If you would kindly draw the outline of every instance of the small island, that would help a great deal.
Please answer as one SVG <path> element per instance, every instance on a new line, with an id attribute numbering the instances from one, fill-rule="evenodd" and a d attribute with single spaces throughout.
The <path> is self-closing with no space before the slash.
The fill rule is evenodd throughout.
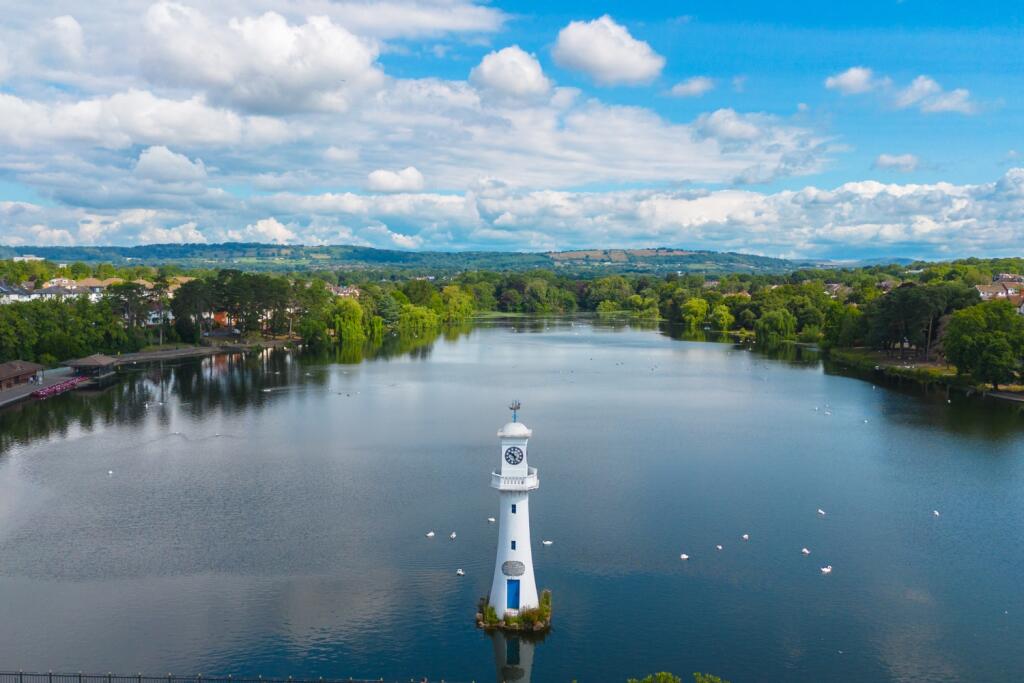
<path id="1" fill-rule="evenodd" d="M 521 609 L 515 616 L 507 614 L 503 618 L 499 618 L 495 609 L 490 603 L 486 596 L 480 599 L 476 616 L 477 627 L 487 631 L 498 630 L 518 632 L 544 633 L 551 629 L 552 605 L 552 595 L 550 589 L 544 589 L 541 594 L 538 607 Z"/>

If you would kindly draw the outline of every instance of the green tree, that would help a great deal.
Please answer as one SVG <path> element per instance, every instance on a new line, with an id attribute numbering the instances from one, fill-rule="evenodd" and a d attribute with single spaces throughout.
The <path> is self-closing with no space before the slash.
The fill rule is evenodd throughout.
<path id="1" fill-rule="evenodd" d="M 443 288 L 441 295 L 443 306 L 442 320 L 446 323 L 462 322 L 471 318 L 474 311 L 474 297 L 458 285 L 449 285 Z"/>
<path id="2" fill-rule="evenodd" d="M 734 323 L 735 319 L 727 305 L 723 304 L 718 304 L 712 310 L 710 318 L 714 329 L 721 331 L 728 331 Z"/>
<path id="3" fill-rule="evenodd" d="M 680 321 L 685 327 L 689 333 L 693 333 L 697 332 L 708 316 L 708 304 L 706 300 L 698 297 L 691 297 L 683 304 L 680 315 Z"/>
<path id="4" fill-rule="evenodd" d="M 336 343 L 340 345 L 362 345 L 366 339 L 363 323 L 363 309 L 357 301 L 351 298 L 338 298 L 334 304 L 331 316 Z"/>
<path id="5" fill-rule="evenodd" d="M 947 359 L 956 366 L 958 374 L 970 374 L 976 381 L 991 383 L 997 390 L 1000 384 L 1009 383 L 1016 377 L 1024 350 L 1024 316 L 1019 315 L 1013 305 L 1006 301 L 988 301 L 958 311 L 952 315 L 943 340 Z"/>
<path id="6" fill-rule="evenodd" d="M 784 308 L 766 311 L 755 323 L 755 331 L 758 342 L 768 347 L 777 346 L 783 341 L 793 339 L 795 335 L 797 321 L 794 315 Z"/>

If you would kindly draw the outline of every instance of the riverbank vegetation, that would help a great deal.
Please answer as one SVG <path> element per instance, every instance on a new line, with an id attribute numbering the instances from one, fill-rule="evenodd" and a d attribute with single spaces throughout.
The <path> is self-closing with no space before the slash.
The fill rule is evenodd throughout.
<path id="1" fill-rule="evenodd" d="M 107 287 L 99 301 L 86 302 L 83 297 L 9 304 L 0 308 L 0 360 L 15 358 L 52 362 L 89 352 L 120 352 L 168 341 L 198 343 L 217 335 L 300 338 L 314 350 L 346 349 L 348 359 L 360 359 L 364 350 L 400 340 L 407 345 L 427 344 L 446 327 L 462 325 L 479 314 L 535 315 L 585 312 L 640 321 L 668 321 L 686 334 L 725 333 L 769 347 L 792 343 L 814 344 L 827 351 L 853 350 L 873 354 L 877 362 L 954 369 L 960 381 L 996 387 L 1019 383 L 1024 342 L 1024 317 L 1018 313 L 1023 285 L 1010 274 L 1024 272 L 1024 259 L 966 260 L 947 263 L 923 263 L 842 269 L 803 269 L 784 274 L 617 274 L 591 278 L 546 270 L 504 272 L 470 271 L 449 275 L 348 270 L 304 272 L 282 275 L 233 269 L 184 271 L 176 266 L 55 265 L 48 262 L 0 262 L 0 280 L 37 283 L 52 277 L 120 277 L 124 282 Z M 977 285 L 993 286 L 993 281 L 1004 282 L 1005 295 L 982 301 Z M 183 274 L 187 279 L 172 292 L 166 283 Z"/>

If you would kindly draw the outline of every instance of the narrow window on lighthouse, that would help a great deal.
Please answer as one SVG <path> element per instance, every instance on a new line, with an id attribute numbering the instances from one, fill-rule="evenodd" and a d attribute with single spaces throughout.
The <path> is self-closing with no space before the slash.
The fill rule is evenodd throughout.
<path id="1" fill-rule="evenodd" d="M 511 542 L 511 549 L 514 550 L 516 549 L 516 541 L 514 540 L 512 541 Z"/>
<path id="2" fill-rule="evenodd" d="M 511 507 L 511 513 L 514 514 L 516 513 L 516 504 L 512 504 Z"/>

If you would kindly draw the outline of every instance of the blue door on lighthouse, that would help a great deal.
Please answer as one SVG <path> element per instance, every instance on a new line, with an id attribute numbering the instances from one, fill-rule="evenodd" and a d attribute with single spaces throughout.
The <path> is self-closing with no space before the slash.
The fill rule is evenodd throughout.
<path id="1" fill-rule="evenodd" d="M 520 579 L 507 579 L 507 603 L 506 608 L 511 609 L 518 610 L 520 603 Z"/>

